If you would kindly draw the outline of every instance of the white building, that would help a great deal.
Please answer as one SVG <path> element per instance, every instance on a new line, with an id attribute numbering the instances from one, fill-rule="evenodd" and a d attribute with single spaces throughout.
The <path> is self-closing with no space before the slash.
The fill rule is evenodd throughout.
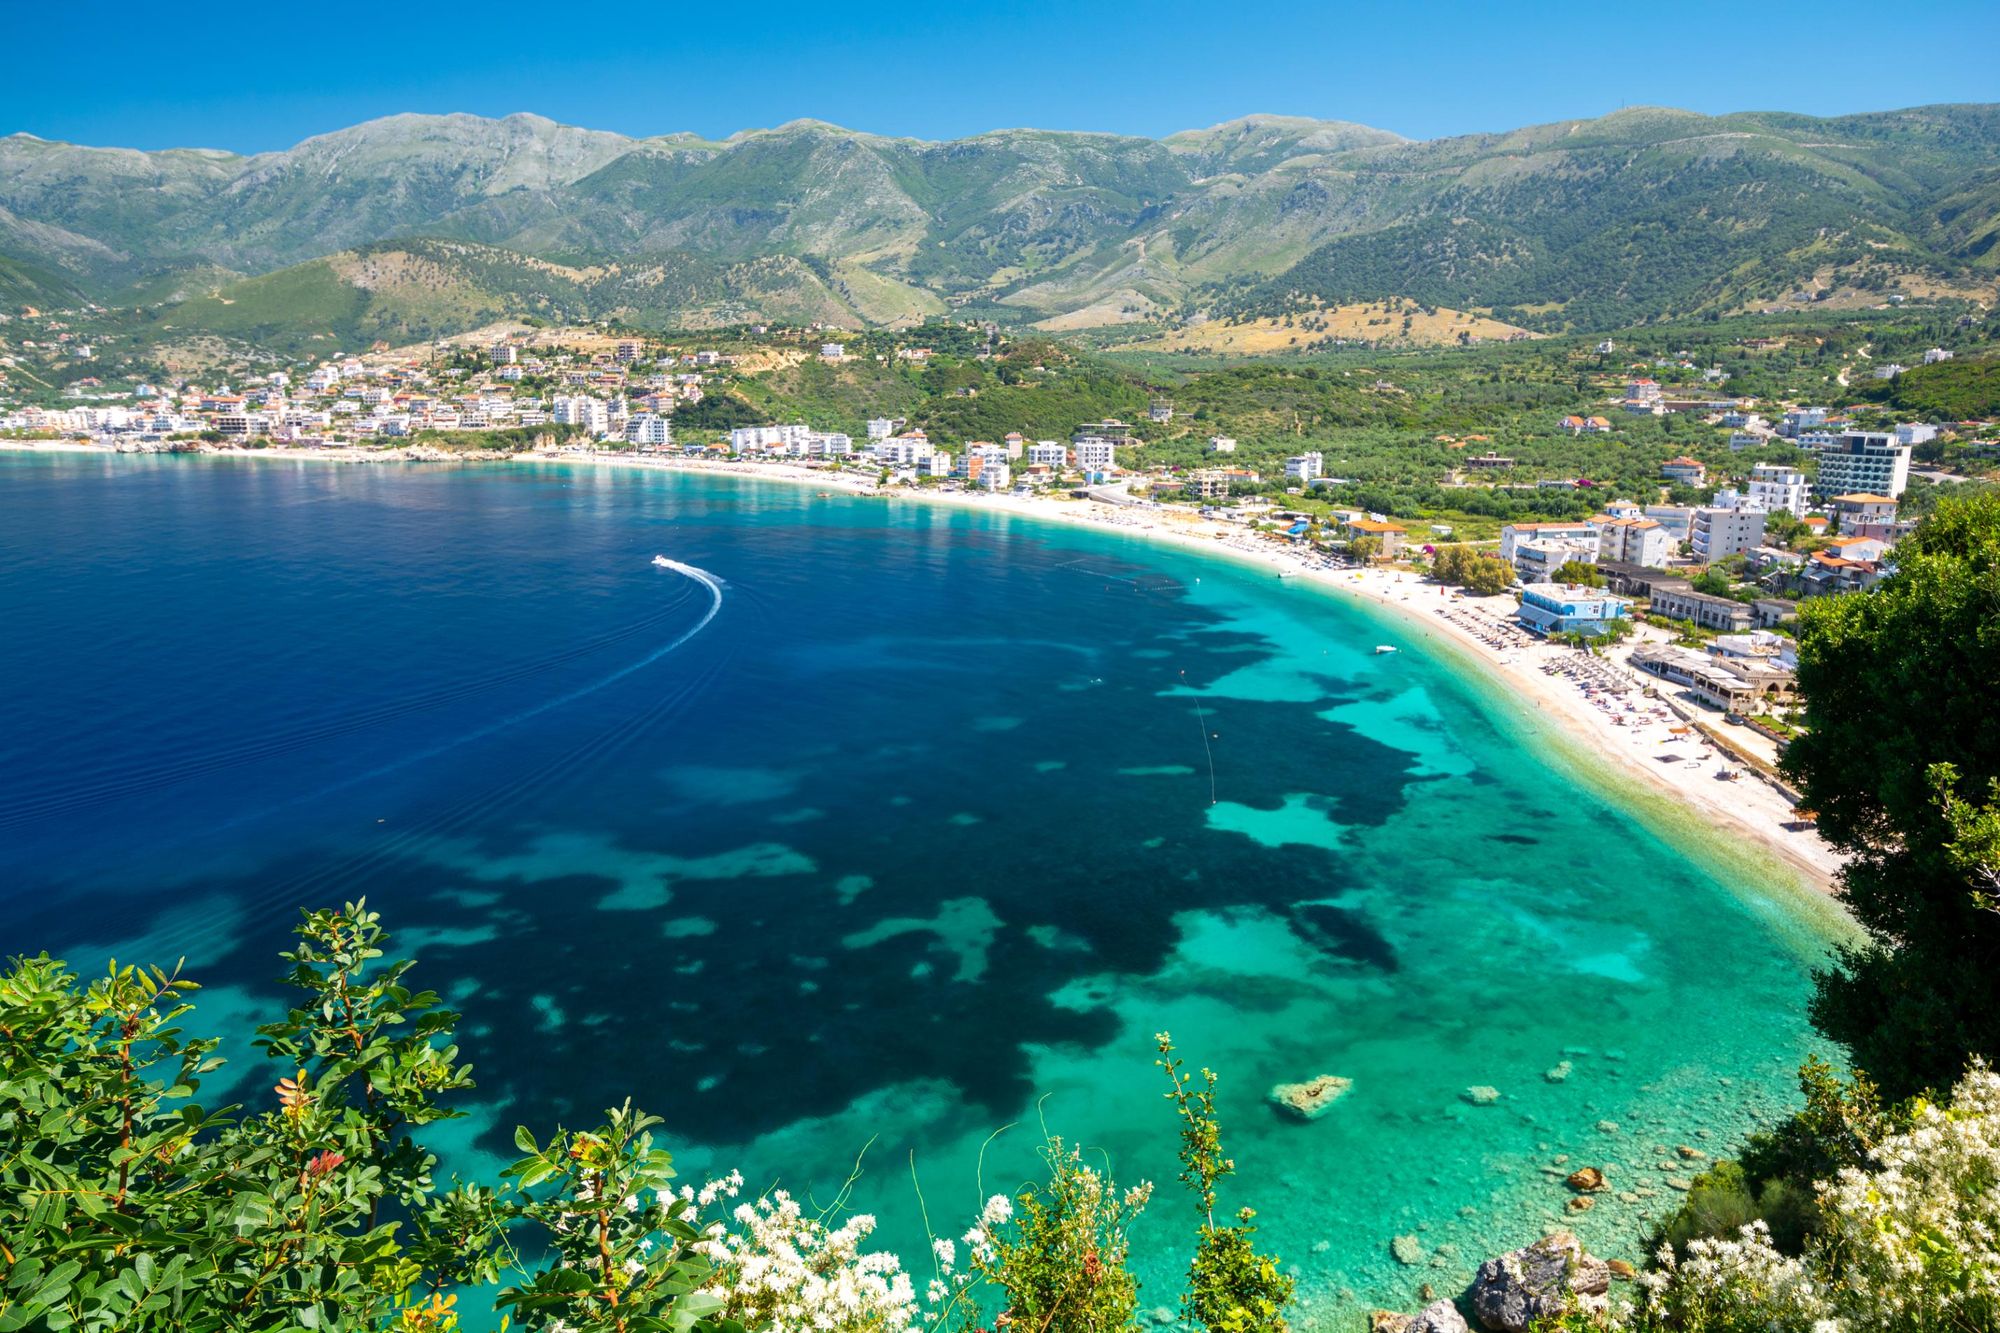
<path id="1" fill-rule="evenodd" d="M 1808 507 L 1809 487 L 1804 474 L 1795 468 L 1780 464 L 1760 463 L 1753 467 L 1747 488 L 1749 504 L 1769 512 L 1788 512 L 1803 519 Z"/>
<path id="2" fill-rule="evenodd" d="M 1897 441 L 1896 437 L 1886 432 L 1848 432 L 1836 437 L 1818 452 L 1818 474 L 1813 493 L 1821 499 L 1855 493 L 1866 493 L 1898 498 L 1907 487 L 1912 446 Z"/>
<path id="3" fill-rule="evenodd" d="M 1598 536 L 1598 525 L 1590 521 L 1566 522 L 1517 523 L 1502 525 L 1499 557 L 1516 564 L 1516 552 L 1521 545 L 1533 541 L 1571 541 L 1588 547 L 1590 554 L 1583 558 L 1589 561 L 1595 561 Z"/>
<path id="4" fill-rule="evenodd" d="M 1598 559 L 1599 541 L 1594 536 L 1588 539 L 1564 538 L 1535 538 L 1517 542 L 1512 549 L 1511 562 L 1524 583 L 1544 583 L 1555 581 L 1556 572 L 1569 563 L 1592 564 Z"/>
<path id="5" fill-rule="evenodd" d="M 1068 448 L 1059 442 L 1051 441 L 1040 441 L 1027 447 L 1026 453 L 1027 461 L 1033 465 L 1044 465 L 1060 470 L 1067 466 L 1068 456 Z"/>
<path id="6" fill-rule="evenodd" d="M 1073 438 L 1071 447 L 1077 468 L 1086 472 L 1109 472 L 1115 468 L 1115 446 L 1111 440 L 1097 436 L 1086 435 Z"/>
<path id="7" fill-rule="evenodd" d="M 887 439 L 896 433 L 897 426 L 901 424 L 898 420 L 885 418 L 876 418 L 867 420 L 867 438 L 872 441 Z"/>
<path id="8" fill-rule="evenodd" d="M 878 462 L 885 466 L 898 467 L 919 466 L 930 457 L 933 451 L 927 439 L 920 435 L 905 435 L 876 440 L 869 447 L 869 451 Z"/>
<path id="9" fill-rule="evenodd" d="M 1935 439 L 1939 433 L 1939 428 L 1935 425 L 1920 423 L 1899 423 L 1894 428 L 1894 433 L 1899 444 L 1914 446 Z"/>
<path id="10" fill-rule="evenodd" d="M 643 448 L 668 446 L 672 441 L 670 418 L 650 413 L 642 413 L 631 418 L 626 424 L 625 435 L 627 441 Z"/>
<path id="11" fill-rule="evenodd" d="M 844 345 L 840 343 L 829 342 L 822 345 L 819 351 L 820 359 L 828 361 L 839 361 L 845 358 Z"/>
<path id="12" fill-rule="evenodd" d="M 1652 568 L 1664 567 L 1676 543 L 1665 528 L 1657 522 L 1641 517 L 1623 517 L 1600 525 L 1596 560 L 1601 563 L 1623 563 Z"/>
<path id="13" fill-rule="evenodd" d="M 1935 347 L 1926 351 L 1923 356 L 1923 365 L 1929 365 L 1952 359 L 1954 355 L 1952 351 Z"/>
<path id="14" fill-rule="evenodd" d="M 609 408 L 603 400 L 588 396 L 556 396 L 551 403 L 551 418 L 554 424 L 581 427 L 593 435 L 602 435 L 609 430 Z"/>
<path id="15" fill-rule="evenodd" d="M 733 428 L 730 432 L 729 443 L 732 453 L 739 454 L 755 452 L 788 451 L 803 445 L 812 433 L 810 427 L 800 424 L 785 424 Z"/>
<path id="16" fill-rule="evenodd" d="M 811 431 L 792 446 L 792 452 L 799 456 L 831 459 L 844 457 L 854 452 L 851 437 L 844 433 Z"/>
<path id="17" fill-rule="evenodd" d="M 1789 437 L 1795 437 L 1805 431 L 1824 427 L 1830 410 L 1823 407 L 1802 407 L 1785 412 L 1777 433 Z"/>
<path id="18" fill-rule="evenodd" d="M 1289 457 L 1285 461 L 1286 478 L 1307 485 L 1324 475 L 1323 455 L 1317 451 Z"/>
<path id="19" fill-rule="evenodd" d="M 1209 452 L 1219 454 L 1233 454 L 1237 447 L 1237 441 L 1231 437 L 1219 435 L 1210 437 L 1207 448 Z"/>
<path id="20" fill-rule="evenodd" d="M 1743 554 L 1763 544 L 1766 513 L 1757 508 L 1705 506 L 1694 510 L 1690 539 L 1693 552 L 1698 559 L 1711 563 L 1734 555 Z"/>

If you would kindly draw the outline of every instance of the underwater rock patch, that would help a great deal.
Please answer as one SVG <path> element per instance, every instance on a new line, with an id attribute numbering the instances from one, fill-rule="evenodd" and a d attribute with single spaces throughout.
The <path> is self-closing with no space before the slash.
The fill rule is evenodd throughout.
<path id="1" fill-rule="evenodd" d="M 1279 1084 L 1271 1088 L 1267 1098 L 1278 1110 L 1302 1120 L 1310 1121 L 1322 1115 L 1352 1087 L 1352 1080 L 1329 1074 L 1322 1074 L 1304 1082 Z"/>

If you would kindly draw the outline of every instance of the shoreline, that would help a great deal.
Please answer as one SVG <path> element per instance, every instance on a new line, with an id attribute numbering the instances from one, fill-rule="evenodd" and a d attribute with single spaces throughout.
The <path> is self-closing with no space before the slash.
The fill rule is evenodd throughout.
<path id="1" fill-rule="evenodd" d="M 1833 883 L 1842 859 L 1808 827 L 1798 826 L 1791 800 L 1750 765 L 1727 753 L 1690 725 L 1704 710 L 1663 707 L 1674 692 L 1663 685 L 1653 700 L 1641 692 L 1655 683 L 1622 665 L 1637 636 L 1602 658 L 1532 639 L 1515 629 L 1499 598 L 1464 597 L 1405 570 L 1339 566 L 1295 552 L 1232 525 L 1173 510 L 1081 500 L 882 488 L 852 475 L 787 463 L 749 463 L 585 453 L 473 456 L 332 448 L 305 450 L 277 446 L 263 449 L 201 449 L 197 456 L 358 463 L 502 461 L 710 474 L 820 488 L 849 495 L 945 505 L 1085 527 L 1223 558 L 1336 594 L 1377 611 L 1388 632 L 1416 632 L 1427 646 L 1459 659 L 1507 698 L 1520 722 L 1535 724 L 1588 766 L 1624 778 L 1716 831 L 1748 839 L 1750 847 L 1837 905 Z M 118 455 L 117 449 L 82 442 L 5 442 L 0 450 Z M 1736 780 L 1717 780 L 1717 771 L 1736 771 Z"/>

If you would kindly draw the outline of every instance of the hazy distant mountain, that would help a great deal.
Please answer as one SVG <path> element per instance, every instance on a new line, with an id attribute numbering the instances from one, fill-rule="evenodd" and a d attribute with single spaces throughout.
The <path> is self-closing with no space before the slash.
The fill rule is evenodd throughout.
<path id="1" fill-rule="evenodd" d="M 1399 296 L 1456 307 L 1505 308 L 1518 323 L 1596 327 L 1735 306 L 1802 286 L 1918 275 L 1931 287 L 1989 293 L 2000 261 L 2000 107 L 1945 106 L 1826 120 L 1774 113 L 1718 117 L 1652 108 L 1492 135 L 1414 142 L 1359 125 L 1263 115 L 1156 139 L 1015 129 L 941 143 L 873 136 L 806 121 L 709 142 L 687 135 L 635 140 L 534 117 L 394 116 L 262 155 L 83 148 L 18 134 L 0 140 L 0 299 L 15 303 L 87 296 L 112 304 L 172 303 L 182 328 L 250 306 L 275 327 L 335 310 L 378 327 L 437 328 L 479 315 L 544 311 L 671 323 L 802 316 L 883 324 L 955 307 L 1078 328 L 1201 308 L 1257 314 L 1308 302 Z"/>

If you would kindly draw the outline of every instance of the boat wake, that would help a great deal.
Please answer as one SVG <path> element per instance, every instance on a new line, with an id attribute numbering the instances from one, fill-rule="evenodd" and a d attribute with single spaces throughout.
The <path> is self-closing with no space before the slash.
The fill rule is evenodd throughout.
<path id="1" fill-rule="evenodd" d="M 534 676 L 633 635 L 675 612 L 671 605 L 626 628 L 472 682 L 461 682 L 317 724 L 139 770 L 110 771 L 63 788 L 41 790 L 29 799 L 0 806 L 0 829 L 166 788 L 239 765 L 278 758 L 339 737 L 449 703 L 458 702 L 481 691 Z M 338 791 L 356 782 L 386 774 L 488 736 L 585 697 L 656 663 L 704 631 L 721 609 L 724 594 L 720 579 L 696 566 L 657 555 L 653 564 L 683 575 L 709 594 L 710 606 L 693 626 L 638 660 L 587 683 L 439 745 L 346 780 L 327 790 Z"/>
<path id="2" fill-rule="evenodd" d="M 652 665 L 686 644 L 708 627 L 722 608 L 724 597 L 721 580 L 699 567 L 657 556 L 653 562 L 683 574 L 705 588 L 710 594 L 710 605 L 697 622 L 670 641 L 637 660 L 590 682 L 418 754 L 401 758 L 364 776 L 377 777 L 481 739 L 587 697 Z"/>

